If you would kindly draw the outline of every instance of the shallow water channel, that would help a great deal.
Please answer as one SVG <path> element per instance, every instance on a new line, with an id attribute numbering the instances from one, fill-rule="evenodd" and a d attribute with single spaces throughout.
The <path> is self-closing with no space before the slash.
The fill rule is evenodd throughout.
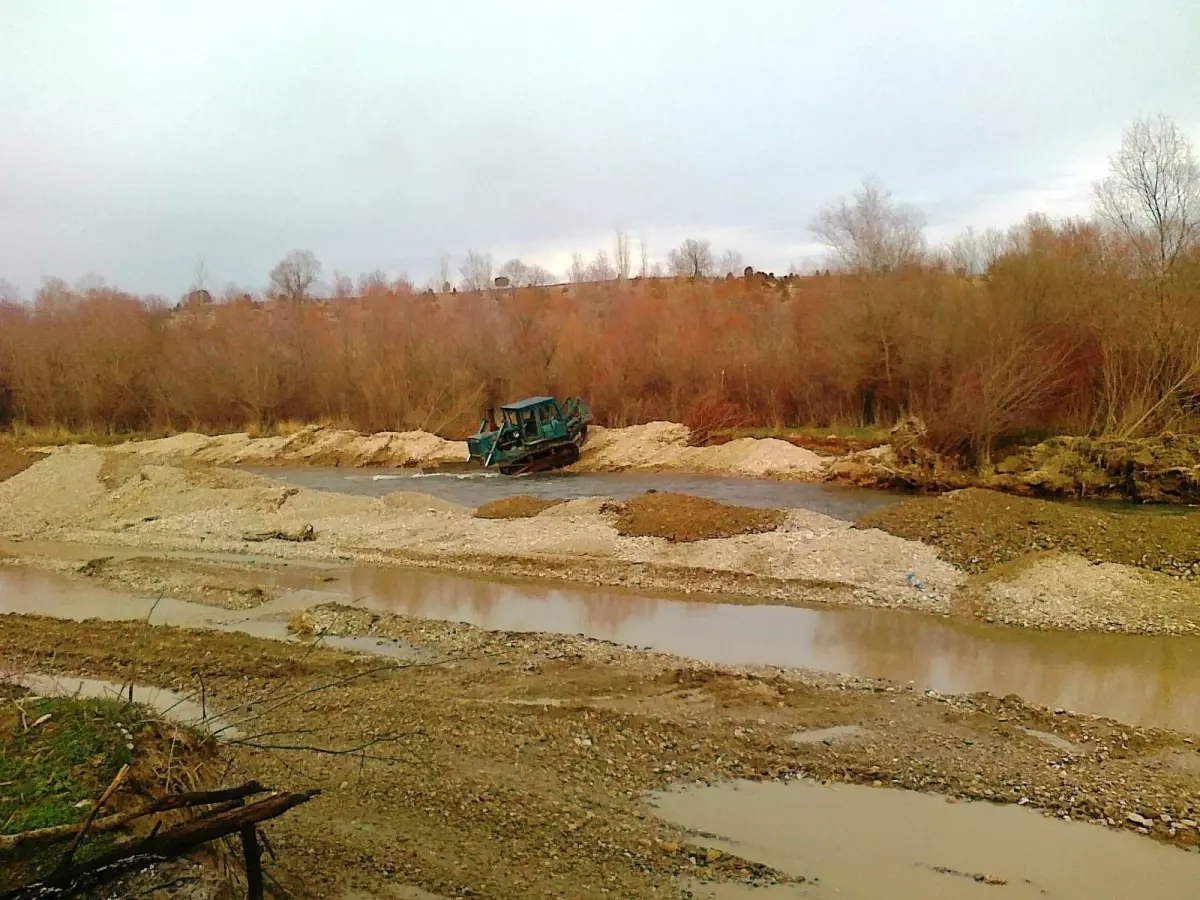
<path id="1" fill-rule="evenodd" d="M 942 692 L 988 691 L 1000 695 L 1014 693 L 1034 703 L 1106 716 L 1131 723 L 1200 732 L 1200 638 L 1033 631 L 900 611 L 850 608 L 756 606 L 637 595 L 631 593 L 492 581 L 398 568 L 334 567 L 295 564 L 268 568 L 254 578 L 279 598 L 249 611 L 233 611 L 166 598 L 159 602 L 114 593 L 84 581 L 30 569 L 0 568 L 0 612 L 39 613 L 71 618 L 144 619 L 153 607 L 153 623 L 235 630 L 270 638 L 286 637 L 284 622 L 291 611 L 334 601 L 383 612 L 469 623 L 493 630 L 578 634 L 716 663 L 797 667 L 908 682 Z M 345 649 L 412 657 L 415 650 L 369 638 L 328 639 Z M 176 554 L 180 557 L 212 558 L 199 554 Z"/>
<path id="2" fill-rule="evenodd" d="M 252 468 L 248 471 L 307 488 L 379 497 L 398 490 L 425 493 L 472 508 L 491 501 L 521 494 L 555 501 L 591 497 L 626 499 L 650 490 L 689 494 L 741 506 L 808 509 L 849 521 L 896 500 L 900 495 L 879 491 L 799 482 L 667 473 L 603 473 L 589 474 L 554 472 L 512 477 L 482 471 L 426 472 L 407 469 L 272 468 Z"/>
<path id="3" fill-rule="evenodd" d="M 1143 897 L 1183 900 L 1200 896 L 1200 855 L 1087 823 L 1062 821 L 1016 806 L 946 801 L 944 797 L 890 789 L 850 785 L 827 786 L 801 781 L 789 784 L 737 782 L 657 794 L 653 801 L 656 815 L 693 831 L 695 843 L 767 864 L 805 882 L 759 892 L 733 886 L 697 891 L 700 897 L 812 898 L 816 900 L 954 900 L 977 897 L 1001 900 L 1090 900 Z"/>

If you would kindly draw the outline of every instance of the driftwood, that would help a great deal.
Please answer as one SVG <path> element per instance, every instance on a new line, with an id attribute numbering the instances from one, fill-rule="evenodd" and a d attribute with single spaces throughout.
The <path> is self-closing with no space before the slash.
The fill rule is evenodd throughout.
<path id="1" fill-rule="evenodd" d="M 116 830 L 140 818 L 163 812 L 240 800 L 256 794 L 264 793 L 268 790 L 257 782 L 253 781 L 238 787 L 214 791 L 184 793 L 164 797 L 127 812 L 93 820 L 87 833 L 103 833 Z M 82 830 L 79 823 L 38 829 L 10 835 L 0 835 L 0 854 L 6 854 L 23 846 L 51 843 L 71 838 Z"/>
<path id="2" fill-rule="evenodd" d="M 295 542 L 307 542 L 316 540 L 315 530 L 311 524 L 307 524 L 297 532 L 287 532 L 280 530 L 243 534 L 242 540 L 249 542 L 263 542 L 271 540 L 279 540 Z"/>
<path id="3" fill-rule="evenodd" d="M 318 790 L 273 795 L 243 806 L 243 798 L 264 791 L 260 784 L 252 783 L 223 791 L 204 792 L 166 797 L 127 817 L 125 821 L 155 812 L 215 803 L 224 805 L 165 831 L 155 828 L 147 837 L 128 841 L 83 863 L 71 864 L 66 857 L 63 865 L 41 880 L 0 895 L 0 900 L 55 900 L 71 897 L 130 873 L 183 855 L 210 841 L 237 833 L 241 836 L 251 900 L 263 898 L 261 856 L 255 825 L 278 816 L 320 794 Z M 73 826 L 61 838 L 84 830 L 79 826 Z M 92 822 L 94 832 L 106 820 Z"/>

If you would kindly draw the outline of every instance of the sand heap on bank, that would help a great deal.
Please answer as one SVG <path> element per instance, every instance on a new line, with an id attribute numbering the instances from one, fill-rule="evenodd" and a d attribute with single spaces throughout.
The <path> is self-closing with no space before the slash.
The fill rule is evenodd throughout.
<path id="1" fill-rule="evenodd" d="M 741 438 L 719 446 L 703 447 L 689 446 L 690 430 L 679 423 L 653 422 L 647 424 L 617 429 L 591 428 L 580 461 L 574 468 L 580 471 L 594 472 L 639 469 L 692 472 L 750 477 L 818 478 L 823 472 L 828 460 L 811 451 L 776 439 Z"/>
<path id="2" fill-rule="evenodd" d="M 151 458 L 186 459 L 228 466 L 247 466 L 434 467 L 467 462 L 468 454 L 465 442 L 447 440 L 423 431 L 368 434 L 310 425 L 289 436 L 253 438 L 243 432 L 212 437 L 189 432 L 163 439 L 129 443 L 113 448 L 118 452 Z M 690 429 L 677 423 L 657 422 L 617 429 L 592 427 L 575 471 L 594 472 L 633 470 L 675 471 L 748 477 L 820 479 L 829 460 L 811 451 L 779 440 L 743 438 L 715 447 L 690 447 Z"/>
<path id="3" fill-rule="evenodd" d="M 496 575 L 520 575 L 660 590 L 739 594 L 759 602 L 817 601 L 949 611 L 952 594 L 964 580 L 963 572 L 939 558 L 934 548 L 804 510 L 782 511 L 776 531 L 678 543 L 655 536 L 628 537 L 619 533 L 615 512 L 592 500 L 566 503 L 525 519 L 483 520 L 455 507 L 407 494 L 380 499 L 299 488 L 244 471 L 159 460 L 83 446 L 57 450 L 31 468 L 0 485 L 0 536 L 162 550 L 229 552 L 289 558 L 411 564 Z M 311 525 L 316 539 L 299 544 L 280 540 L 246 543 L 246 535 L 303 533 Z"/>
<path id="4" fill-rule="evenodd" d="M 295 465 L 361 467 L 401 467 L 463 463 L 468 459 L 466 443 L 445 440 L 425 431 L 361 433 L 318 426 L 308 426 L 291 435 L 260 438 L 252 438 L 244 432 L 213 437 L 194 433 L 179 434 L 165 439 L 126 443 L 113 449 L 141 456 L 175 459 L 190 459 L 221 465 L 265 466 L 274 465 Z"/>

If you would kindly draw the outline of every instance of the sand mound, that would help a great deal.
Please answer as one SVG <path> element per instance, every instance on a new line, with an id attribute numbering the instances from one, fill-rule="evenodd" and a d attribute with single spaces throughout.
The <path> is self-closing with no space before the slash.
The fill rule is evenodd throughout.
<path id="1" fill-rule="evenodd" d="M 58 524 L 62 520 L 80 517 L 96 506 L 105 491 L 99 477 L 105 456 L 95 448 L 80 446 L 57 448 L 41 461 L 0 483 L 0 533 L 14 536 L 34 533 Z"/>
<path id="2" fill-rule="evenodd" d="M 539 518 L 547 519 L 556 518 L 570 519 L 581 517 L 592 517 L 615 510 L 620 505 L 611 499 L 600 497 L 582 497 L 558 503 L 547 508 L 538 514 Z"/>
<path id="3" fill-rule="evenodd" d="M 982 601 L 984 610 L 1003 622 L 1028 626 L 1082 629 L 1190 633 L 1200 632 L 1200 585 L 1171 578 L 1165 575 L 1115 563 L 1094 564 L 1073 554 L 1056 554 L 1031 559 L 1007 579 L 1001 573 L 969 591 L 974 602 Z"/>
<path id="4" fill-rule="evenodd" d="M 470 507 L 463 505 L 428 494 L 408 491 L 397 491 L 385 495 L 381 498 L 385 507 L 393 510 L 411 512 L 436 512 L 458 514 L 467 514 L 471 512 Z"/>
<path id="5" fill-rule="evenodd" d="M 784 522 L 785 514 L 780 510 L 756 509 L 726 505 L 708 499 L 685 495 L 665 493 L 648 493 L 634 498 L 623 504 L 617 518 L 617 532 L 624 536 L 651 536 L 664 538 L 672 542 L 685 542 L 775 531 Z"/>
<path id="6" fill-rule="evenodd" d="M 115 449 L 121 452 L 142 456 L 179 459 L 193 459 L 220 465 L 302 465 L 358 467 L 376 466 L 399 467 L 461 463 L 468 459 L 465 442 L 448 441 L 424 431 L 367 434 L 310 425 L 289 436 L 254 438 L 242 433 L 211 437 L 199 434 L 187 433 L 160 440 L 127 443 Z"/>
<path id="7" fill-rule="evenodd" d="M 531 518 L 551 508 L 562 504 L 562 500 L 553 500 L 520 495 L 494 500 L 479 507 L 474 513 L 475 518 L 492 519 Z"/>
<path id="8" fill-rule="evenodd" d="M 576 468 L 581 471 L 610 471 L 628 469 L 670 470 L 755 477 L 817 477 L 824 471 L 826 460 L 812 451 L 780 440 L 744 438 L 713 447 L 694 447 L 689 445 L 690 431 L 683 425 L 665 422 L 654 422 L 648 424 L 619 429 L 592 428 L 583 449 L 582 459 Z"/>

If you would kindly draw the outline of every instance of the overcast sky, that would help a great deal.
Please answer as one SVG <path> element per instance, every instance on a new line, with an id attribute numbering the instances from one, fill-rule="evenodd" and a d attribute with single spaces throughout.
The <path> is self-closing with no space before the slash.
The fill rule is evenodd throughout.
<path id="1" fill-rule="evenodd" d="M 926 212 L 935 241 L 960 228 L 1009 225 L 1031 210 L 1068 214 L 1088 211 L 1090 187 L 1130 120 L 1164 112 L 1196 137 L 1200 129 L 1200 2 L 1190 0 L 1019 0 L 966 2 L 757 0 L 422 2 L 86 2 L 3 0 L 0 4 L 0 275 L 30 294 L 47 274 L 73 280 L 93 272 L 128 290 L 177 296 L 193 281 L 195 260 L 204 258 L 211 288 L 265 286 L 270 266 L 292 248 L 311 248 L 329 273 L 378 269 L 427 280 L 444 252 L 458 258 L 470 247 L 564 271 L 572 250 L 594 253 L 620 228 L 645 239 L 654 259 L 689 235 L 712 240 L 715 250 L 736 249 L 755 267 L 782 271 L 814 254 L 808 225 L 818 207 L 871 175 Z"/>

